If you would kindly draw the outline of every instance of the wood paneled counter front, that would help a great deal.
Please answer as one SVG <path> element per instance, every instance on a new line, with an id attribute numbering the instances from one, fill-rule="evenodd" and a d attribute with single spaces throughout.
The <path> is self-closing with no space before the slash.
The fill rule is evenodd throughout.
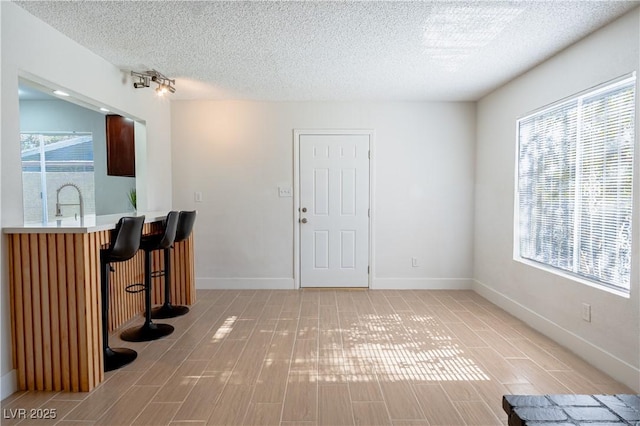
<path id="1" fill-rule="evenodd" d="M 86 217 L 82 224 L 74 219 L 46 225 L 28 225 L 3 228 L 8 239 L 13 355 L 14 367 L 17 371 L 17 381 L 20 390 L 90 391 L 104 379 L 101 332 L 100 249 L 109 244 L 111 231 L 122 215 Z M 141 250 L 129 261 L 116 264 L 111 280 L 110 293 L 109 330 L 114 330 L 144 311 L 143 293 L 131 294 L 124 292 L 125 285 L 144 282 L 144 254 Z M 171 281 L 172 285 L 172 303 L 190 305 L 195 303 L 193 233 L 188 240 L 176 244 L 172 253 Z M 166 212 L 146 212 L 143 234 L 159 231 Z M 153 282 L 152 302 L 159 305 L 163 300 L 163 283 L 160 279 Z M 154 252 L 153 270 L 164 269 L 162 250 Z"/>

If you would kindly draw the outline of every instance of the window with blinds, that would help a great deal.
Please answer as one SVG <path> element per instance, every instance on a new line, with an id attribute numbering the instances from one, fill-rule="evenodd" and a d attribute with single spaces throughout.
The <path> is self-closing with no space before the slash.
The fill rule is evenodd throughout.
<path id="1" fill-rule="evenodd" d="M 517 216 L 518 242 L 517 253 L 521 257 L 627 293 L 630 287 L 633 165 L 635 102 L 635 74 L 555 104 L 518 120 L 518 178 L 517 187 L 518 211 Z"/>

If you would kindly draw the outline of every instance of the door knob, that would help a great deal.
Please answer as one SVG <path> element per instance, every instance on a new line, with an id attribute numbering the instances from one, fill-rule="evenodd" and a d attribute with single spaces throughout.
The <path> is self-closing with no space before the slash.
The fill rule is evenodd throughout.
<path id="1" fill-rule="evenodd" d="M 307 212 L 307 208 L 305 207 L 303 207 L 301 211 L 303 212 Z"/>
<path id="2" fill-rule="evenodd" d="M 303 224 L 308 222 L 307 218 L 303 218 L 299 220 L 301 221 L 299 222 L 303 223 Z"/>

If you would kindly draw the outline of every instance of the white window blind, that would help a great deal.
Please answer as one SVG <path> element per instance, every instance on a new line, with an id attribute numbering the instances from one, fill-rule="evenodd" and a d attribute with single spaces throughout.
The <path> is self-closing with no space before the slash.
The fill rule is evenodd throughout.
<path id="1" fill-rule="evenodd" d="M 630 285 L 632 197 L 635 101 L 635 76 L 578 96 L 518 120 L 518 216 L 519 256 L 590 280 L 628 292 Z"/>

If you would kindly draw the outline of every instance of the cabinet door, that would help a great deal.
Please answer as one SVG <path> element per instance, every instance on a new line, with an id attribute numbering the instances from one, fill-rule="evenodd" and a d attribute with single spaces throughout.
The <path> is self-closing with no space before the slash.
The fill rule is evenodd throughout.
<path id="1" fill-rule="evenodd" d="M 107 174 L 113 176 L 118 176 L 135 177 L 135 154 L 134 131 L 134 122 L 119 115 L 106 115 L 106 122 L 107 158 Z"/>

